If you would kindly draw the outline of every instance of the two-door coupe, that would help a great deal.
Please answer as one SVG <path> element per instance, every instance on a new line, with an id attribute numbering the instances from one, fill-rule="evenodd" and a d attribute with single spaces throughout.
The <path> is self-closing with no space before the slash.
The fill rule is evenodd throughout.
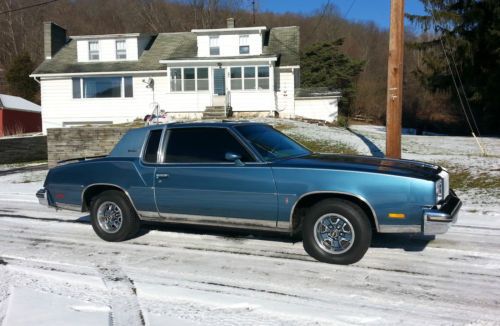
<path id="1" fill-rule="evenodd" d="M 361 259 L 370 245 L 373 232 L 388 233 L 417 233 L 432 235 L 446 232 L 450 224 L 455 222 L 461 202 L 449 187 L 449 176 L 446 170 L 438 166 L 416 161 L 385 159 L 372 157 L 314 153 L 266 124 L 247 122 L 174 123 L 131 130 L 122 138 L 108 156 L 91 159 L 77 159 L 50 169 L 43 187 L 36 194 L 40 202 L 52 207 L 90 212 L 92 225 L 98 236 L 107 241 L 123 241 L 137 234 L 141 221 L 157 221 L 269 230 L 302 235 L 304 248 L 313 257 L 324 262 L 342 264 L 354 263 Z"/>

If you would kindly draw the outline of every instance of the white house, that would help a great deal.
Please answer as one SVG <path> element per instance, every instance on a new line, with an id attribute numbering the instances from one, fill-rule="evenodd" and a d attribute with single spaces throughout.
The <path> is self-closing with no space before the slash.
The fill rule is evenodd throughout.
<path id="1" fill-rule="evenodd" d="M 299 84 L 300 73 L 299 58 L 299 28 L 295 26 L 270 28 L 262 26 L 235 28 L 233 19 L 227 19 L 227 28 L 209 29 L 195 29 L 190 32 L 150 34 L 123 34 L 76 36 L 67 37 L 65 29 L 51 22 L 44 23 L 44 39 L 45 61 L 30 75 L 41 83 L 41 92 L 43 129 L 86 124 L 103 124 L 127 122 L 151 114 L 155 105 L 172 117 L 181 119 L 225 115 L 232 111 L 235 116 L 278 114 L 289 118 L 295 115 L 295 89 Z"/>

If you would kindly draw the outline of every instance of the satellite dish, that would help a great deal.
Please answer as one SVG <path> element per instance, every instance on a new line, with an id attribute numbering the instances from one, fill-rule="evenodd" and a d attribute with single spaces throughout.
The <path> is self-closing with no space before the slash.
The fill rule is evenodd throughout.
<path id="1" fill-rule="evenodd" d="M 145 83 L 147 88 L 152 88 L 153 90 L 154 86 L 154 79 L 150 77 L 146 79 L 143 79 L 142 82 Z"/>

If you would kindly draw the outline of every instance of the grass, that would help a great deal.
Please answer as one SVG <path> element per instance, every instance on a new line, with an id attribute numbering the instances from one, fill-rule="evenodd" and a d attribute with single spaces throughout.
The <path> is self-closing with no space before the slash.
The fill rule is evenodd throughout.
<path id="1" fill-rule="evenodd" d="M 450 173 L 450 187 L 456 189 L 469 189 L 473 188 L 480 189 L 500 189 L 500 177 L 496 177 L 485 173 L 481 173 L 477 175 L 474 175 L 465 169 L 453 169 Z"/>
<path id="2" fill-rule="evenodd" d="M 449 163 L 445 161 L 440 161 L 435 163 L 438 165 L 447 167 L 448 171 L 450 175 L 450 187 L 454 189 L 460 189 L 464 190 L 471 189 L 482 189 L 486 190 L 493 189 L 500 189 L 500 177 L 496 176 L 483 172 L 476 174 L 471 173 L 468 169 L 455 165 Z"/>

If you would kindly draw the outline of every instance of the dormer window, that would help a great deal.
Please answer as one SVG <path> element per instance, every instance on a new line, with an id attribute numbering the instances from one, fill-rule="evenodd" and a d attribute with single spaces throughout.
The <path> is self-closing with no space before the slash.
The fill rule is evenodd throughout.
<path id="1" fill-rule="evenodd" d="M 116 59 L 120 60 L 123 59 L 127 59 L 126 44 L 125 40 L 117 40 L 116 43 Z"/>
<path id="2" fill-rule="evenodd" d="M 249 42 L 249 36 L 247 35 L 240 35 L 239 40 L 239 53 L 242 54 L 248 54 L 250 53 Z"/>
<path id="3" fill-rule="evenodd" d="M 89 46 L 89 59 L 90 61 L 94 61 L 99 60 L 99 42 L 97 41 L 90 41 L 88 42 Z"/>
<path id="4" fill-rule="evenodd" d="M 209 41 L 210 51 L 210 55 L 220 55 L 219 38 L 218 36 L 210 36 Z"/>

